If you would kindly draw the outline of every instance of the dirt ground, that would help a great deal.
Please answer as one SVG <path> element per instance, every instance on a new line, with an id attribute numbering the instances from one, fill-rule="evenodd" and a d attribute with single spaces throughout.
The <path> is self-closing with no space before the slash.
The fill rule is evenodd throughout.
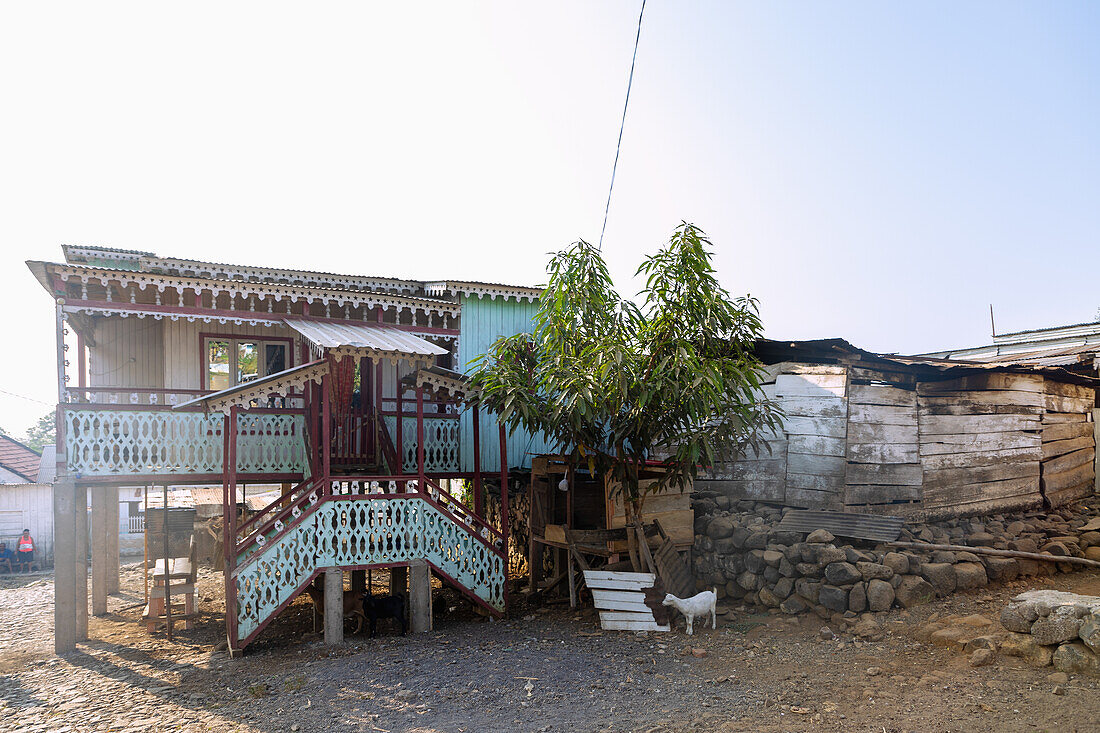
<path id="1" fill-rule="evenodd" d="M 1074 677 L 1059 685 L 1047 679 L 1054 669 L 1032 669 L 1016 659 L 999 657 L 992 667 L 972 668 L 963 654 L 916 641 L 911 634 L 930 614 L 983 614 L 995 619 L 1009 598 L 1029 587 L 1052 587 L 1100 596 L 1100 572 L 1079 573 L 985 589 L 907 611 L 881 614 L 887 633 L 882 642 L 822 638 L 823 620 L 811 615 L 795 619 L 729 609 L 715 631 L 707 627 L 688 638 L 680 628 L 666 634 L 600 632 L 593 611 L 517 609 L 509 621 L 489 621 L 475 614 L 449 590 L 443 596 L 455 610 L 436 618 L 434 632 L 402 638 L 387 624 L 376 639 L 352 635 L 340 649 L 325 648 L 313 632 L 311 607 L 305 600 L 293 604 L 239 660 L 214 649 L 223 636 L 219 574 L 204 572 L 199 583 L 202 617 L 194 631 L 179 631 L 170 643 L 162 631 L 150 636 L 137 621 L 143 599 L 139 571 L 123 572 L 123 596 L 111 599 L 111 615 L 90 619 L 90 640 L 69 658 L 52 656 L 52 581 L 46 576 L 0 577 L 0 730 L 379 731 L 871 731 L 1100 731 L 1100 681 Z"/>

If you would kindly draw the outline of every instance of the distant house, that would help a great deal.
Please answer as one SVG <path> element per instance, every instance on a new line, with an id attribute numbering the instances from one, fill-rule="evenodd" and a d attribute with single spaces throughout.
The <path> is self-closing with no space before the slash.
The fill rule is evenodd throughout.
<path id="1" fill-rule="evenodd" d="M 30 529 L 36 544 L 38 558 L 48 563 L 52 557 L 53 545 L 52 483 L 55 470 L 55 446 L 50 446 L 40 455 L 24 444 L 7 436 L 0 436 L 0 541 L 7 543 L 9 549 L 14 549 L 16 541 L 24 528 Z"/>
<path id="2" fill-rule="evenodd" d="M 993 344 L 928 353 L 922 356 L 962 361 L 993 362 L 1010 360 L 1015 363 L 1033 364 L 1039 366 L 1059 366 L 1078 373 L 1090 373 L 1096 376 L 1100 363 L 1100 322 L 1090 322 L 993 335 Z"/>

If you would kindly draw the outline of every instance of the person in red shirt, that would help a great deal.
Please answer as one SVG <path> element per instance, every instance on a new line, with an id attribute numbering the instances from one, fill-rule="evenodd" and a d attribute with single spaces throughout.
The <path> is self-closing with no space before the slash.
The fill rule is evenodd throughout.
<path id="1" fill-rule="evenodd" d="M 17 543 L 16 564 L 29 572 L 33 561 L 35 545 L 29 529 L 24 529 L 23 533 Z"/>

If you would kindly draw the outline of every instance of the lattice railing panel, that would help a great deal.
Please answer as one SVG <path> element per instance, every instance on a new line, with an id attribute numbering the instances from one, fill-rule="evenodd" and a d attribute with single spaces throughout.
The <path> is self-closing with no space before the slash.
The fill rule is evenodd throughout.
<path id="1" fill-rule="evenodd" d="M 69 472 L 83 476 L 216 474 L 223 472 L 224 416 L 166 410 L 139 410 L 65 409 L 64 415 Z M 259 413 L 255 414 L 241 413 L 238 417 L 238 452 L 237 471 L 241 473 L 301 473 L 305 470 L 304 419 L 300 414 Z"/>
<path id="2" fill-rule="evenodd" d="M 427 473 L 459 472 L 460 458 L 460 421 L 452 418 L 425 416 L 424 421 L 425 449 L 425 469 Z M 403 472 L 408 473 L 417 473 L 417 434 L 415 418 L 406 417 L 402 421 L 402 432 L 401 451 L 403 455 Z M 396 436 L 396 416 L 385 416 L 387 427 L 391 436 Z"/>
<path id="3" fill-rule="evenodd" d="M 424 499 L 403 496 L 388 498 L 329 499 L 321 502 L 282 534 L 267 542 L 236 572 L 238 639 L 246 639 L 298 592 L 316 569 L 396 563 L 425 559 L 491 607 L 504 610 L 505 561 L 491 547 L 472 536 L 468 530 Z"/>

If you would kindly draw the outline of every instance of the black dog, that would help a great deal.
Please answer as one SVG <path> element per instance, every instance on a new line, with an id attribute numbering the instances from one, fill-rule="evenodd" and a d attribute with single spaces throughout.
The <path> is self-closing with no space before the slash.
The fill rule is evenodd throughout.
<path id="1" fill-rule="evenodd" d="M 377 621 L 380 618 L 393 618 L 401 625 L 401 634 L 406 635 L 405 606 L 405 597 L 401 594 L 374 597 L 368 593 L 362 595 L 363 608 L 369 620 L 370 626 L 370 637 L 375 637 Z"/>

